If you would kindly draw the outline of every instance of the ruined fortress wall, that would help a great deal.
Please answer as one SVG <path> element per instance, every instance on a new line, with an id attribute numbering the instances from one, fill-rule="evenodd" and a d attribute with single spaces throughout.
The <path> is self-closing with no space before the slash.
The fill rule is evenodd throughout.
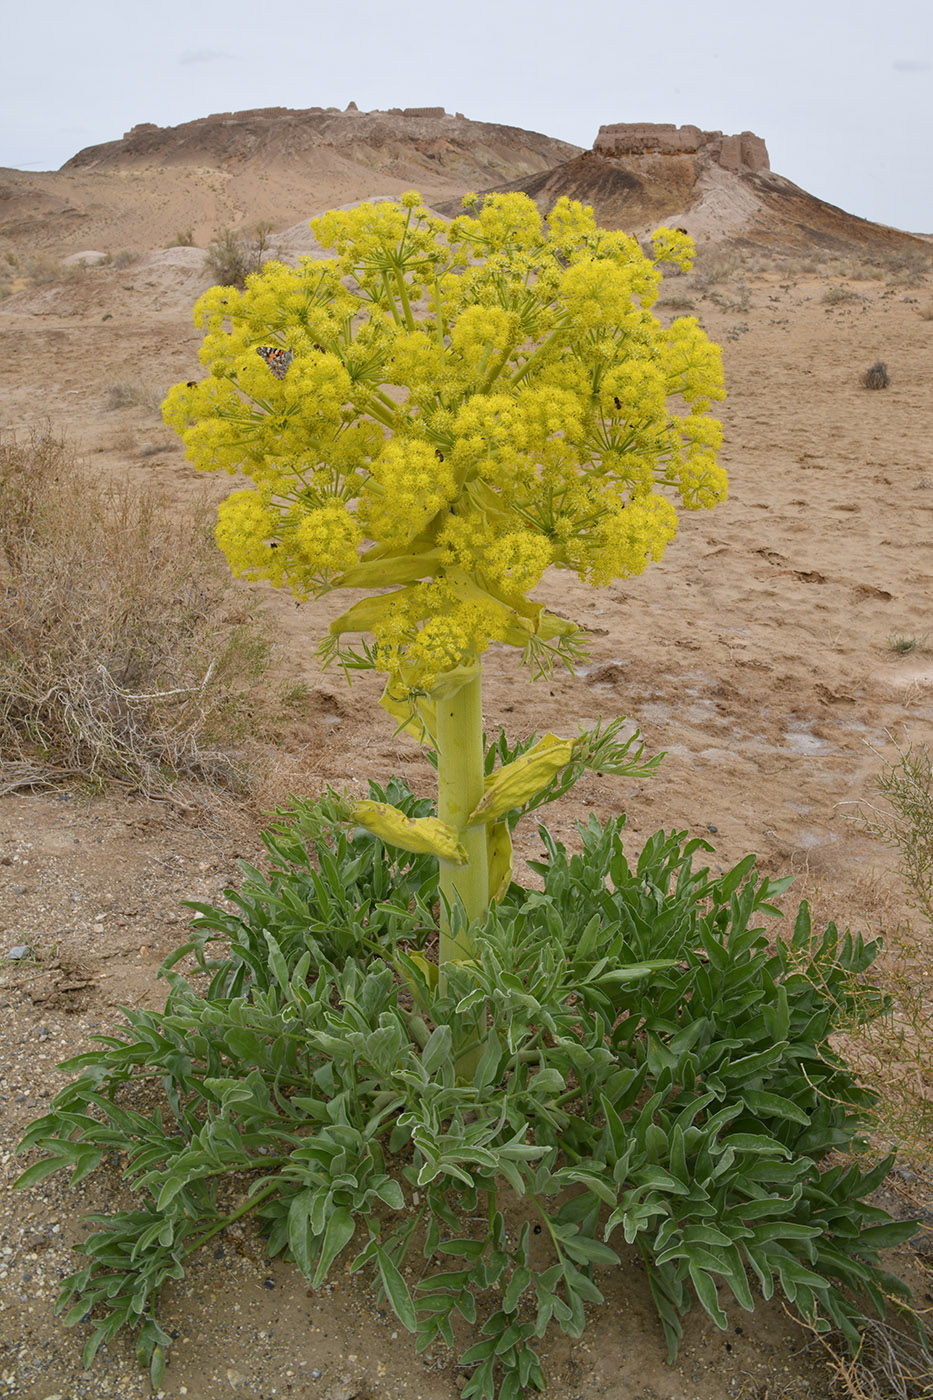
<path id="1" fill-rule="evenodd" d="M 664 123 L 617 123 L 601 126 L 593 148 L 596 153 L 604 156 L 689 154 L 702 155 L 731 171 L 746 170 L 754 172 L 771 169 L 765 142 L 749 131 L 736 135 L 725 135 L 721 132 L 708 132 L 691 125 L 678 126 Z"/>

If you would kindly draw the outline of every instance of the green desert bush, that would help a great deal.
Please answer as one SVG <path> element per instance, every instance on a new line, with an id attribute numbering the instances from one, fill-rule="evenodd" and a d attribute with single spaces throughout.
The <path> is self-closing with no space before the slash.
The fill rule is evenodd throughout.
<path id="1" fill-rule="evenodd" d="M 888 639 L 889 645 L 893 651 L 899 655 L 908 655 L 925 651 L 929 635 L 917 636 L 912 634 L 890 633 Z"/>
<path id="2" fill-rule="evenodd" d="M 99 784 L 115 780 L 143 790 L 158 790 L 182 774 L 229 782 L 236 770 L 231 747 L 242 732 L 249 693 L 263 666 L 267 647 L 258 623 L 234 593 L 213 542 L 208 510 L 173 511 L 155 494 L 115 485 L 83 468 L 64 442 L 47 431 L 26 441 L 0 439 L 0 782 L 6 788 L 68 776 Z"/>
<path id="3" fill-rule="evenodd" d="M 422 1351 L 438 1339 L 453 1347 L 464 1322 L 474 1335 L 461 1357 L 467 1400 L 511 1400 L 545 1387 L 537 1346 L 552 1326 L 579 1337 L 589 1308 L 604 1301 L 596 1272 L 644 1263 L 670 1356 L 676 1355 L 684 1314 L 698 1302 L 717 1327 L 776 1292 L 820 1333 L 836 1328 L 857 1352 L 865 1310 L 882 1314 L 906 1289 L 880 1265 L 879 1252 L 916 1231 L 867 1202 L 892 1165 L 852 1160 L 873 1104 L 830 1044 L 837 1028 L 880 1014 L 884 1000 L 864 981 L 877 949 L 857 935 L 815 931 L 803 904 L 790 941 L 772 944 L 762 927 L 787 883 L 758 876 L 751 856 L 719 876 L 702 861 L 713 848 L 680 832 L 656 833 L 632 861 L 623 848 L 624 817 L 577 827 L 583 851 L 573 856 L 541 826 L 540 890 L 514 885 L 474 931 L 474 959 L 450 967 L 441 993 L 434 958 L 438 860 L 402 852 L 346 820 L 349 805 L 332 793 L 317 804 L 299 803 L 265 835 L 271 870 L 247 868 L 227 907 L 195 903 L 191 937 L 163 966 L 170 988 L 164 1012 L 126 1010 L 122 1027 L 64 1067 L 76 1075 L 21 1144 L 40 1153 L 19 1180 L 24 1187 L 61 1168 L 77 1183 L 121 1153 L 134 1208 L 94 1218 L 81 1268 L 64 1281 L 58 1305 L 69 1323 L 91 1320 L 86 1361 L 125 1325 L 136 1331 L 139 1355 L 159 1384 L 171 1340 L 158 1320 L 159 1290 L 207 1240 L 250 1213 L 266 1234 L 269 1255 L 287 1254 L 316 1289 L 338 1261 L 366 1274 Z M 432 807 L 395 780 L 370 794 L 422 821 Z M 239 1203 L 230 1211 L 225 1182 L 236 1179 Z M 522 1198 L 524 1224 L 509 1211 Z"/>
<path id="4" fill-rule="evenodd" d="M 253 260 L 245 240 L 231 229 L 223 227 L 210 241 L 205 256 L 205 268 L 218 285 L 242 288 L 245 284 L 247 275 L 253 270 Z"/>
<path id="5" fill-rule="evenodd" d="M 269 248 L 269 239 L 274 226 L 267 221 L 261 221 L 248 230 L 236 232 L 228 228 L 221 229 L 209 243 L 205 258 L 206 268 L 219 285 L 244 288 L 248 274 L 260 270 Z"/>

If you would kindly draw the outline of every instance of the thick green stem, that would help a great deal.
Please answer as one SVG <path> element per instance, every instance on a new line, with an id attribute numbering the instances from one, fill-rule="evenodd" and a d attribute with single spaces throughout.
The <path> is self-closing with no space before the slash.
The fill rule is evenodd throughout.
<path id="1" fill-rule="evenodd" d="M 455 829 L 468 855 L 468 861 L 460 866 L 440 861 L 440 888 L 443 898 L 451 905 L 458 896 L 470 921 L 481 918 L 489 905 L 489 886 L 486 829 L 483 825 L 466 828 L 466 820 L 484 794 L 484 778 L 482 730 L 481 678 L 478 667 L 476 675 L 450 696 L 436 701 L 438 772 L 438 817 Z M 439 958 L 442 979 L 444 963 L 464 961 L 473 955 L 472 943 L 464 930 L 454 937 L 446 909 L 442 908 Z"/>

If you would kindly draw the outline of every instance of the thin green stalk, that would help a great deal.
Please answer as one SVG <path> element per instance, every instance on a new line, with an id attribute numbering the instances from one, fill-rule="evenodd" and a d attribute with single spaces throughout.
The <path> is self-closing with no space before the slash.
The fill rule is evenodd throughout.
<path id="1" fill-rule="evenodd" d="M 410 331 L 416 330 L 416 322 L 413 314 L 404 279 L 404 266 L 395 265 L 394 272 L 404 316 L 404 322 Z"/>
<path id="2" fill-rule="evenodd" d="M 390 396 L 377 386 L 370 385 L 369 391 L 373 398 L 380 402 L 393 413 L 396 417 L 399 405 Z"/>
<path id="3" fill-rule="evenodd" d="M 230 1214 L 224 1217 L 185 1250 L 186 1254 L 192 1254 L 215 1235 L 240 1218 L 254 1210 L 257 1205 L 281 1188 L 281 1182 L 277 1179 L 258 1192 L 245 1203 Z M 261 1162 L 263 1168 L 270 1164 L 271 1159 Z M 281 1159 L 282 1164 L 290 1159 Z M 280 1163 L 271 1162 L 274 1166 Z"/>
<path id="4" fill-rule="evenodd" d="M 434 289 L 436 324 L 437 337 L 439 344 L 443 346 L 445 342 L 446 327 L 444 313 L 443 301 L 441 295 L 438 275 L 435 272 L 434 285 Z"/>
<path id="5" fill-rule="evenodd" d="M 566 327 L 566 318 L 563 318 L 552 332 L 518 369 L 513 373 L 508 382 L 513 388 L 535 365 L 561 335 Z"/>
<path id="6" fill-rule="evenodd" d="M 370 393 L 369 400 L 366 406 L 368 413 L 374 418 L 381 422 L 385 426 L 394 429 L 397 423 L 397 412 L 390 413 L 378 403 L 374 396 Z"/>

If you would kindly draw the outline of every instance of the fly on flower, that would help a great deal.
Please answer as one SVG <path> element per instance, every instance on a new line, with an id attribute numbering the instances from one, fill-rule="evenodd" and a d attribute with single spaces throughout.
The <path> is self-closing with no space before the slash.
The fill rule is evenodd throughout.
<path id="1" fill-rule="evenodd" d="M 283 379 L 293 359 L 293 351 L 277 347 L 260 346 L 255 352 L 261 356 L 277 379 Z"/>

